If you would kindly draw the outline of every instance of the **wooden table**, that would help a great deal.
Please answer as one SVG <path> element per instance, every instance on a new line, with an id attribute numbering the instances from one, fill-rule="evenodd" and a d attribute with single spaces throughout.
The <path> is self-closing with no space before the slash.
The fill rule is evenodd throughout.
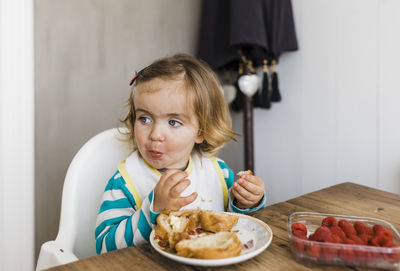
<path id="1" fill-rule="evenodd" d="M 216 268 L 207 268 L 184 265 L 166 258 L 154 250 L 149 244 L 139 247 L 130 247 L 93 257 L 50 269 L 54 271 L 69 270 L 150 270 L 212 270 L 216 269 L 231 270 L 354 270 L 368 270 L 363 268 L 317 265 L 306 265 L 296 261 L 290 250 L 286 223 L 289 215 L 294 212 L 301 211 L 309 211 L 370 217 L 382 219 L 391 223 L 396 229 L 400 230 L 400 195 L 390 193 L 352 183 L 342 183 L 283 202 L 269 206 L 251 215 L 265 222 L 271 227 L 274 236 L 271 244 L 264 252 L 249 260 L 238 264 Z"/>

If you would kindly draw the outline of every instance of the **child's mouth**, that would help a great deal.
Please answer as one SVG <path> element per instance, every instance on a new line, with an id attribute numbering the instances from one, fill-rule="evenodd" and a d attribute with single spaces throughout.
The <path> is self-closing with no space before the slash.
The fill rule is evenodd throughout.
<path id="1" fill-rule="evenodd" d="M 163 153 L 154 151 L 150 151 L 150 156 L 151 154 L 152 158 L 158 159 L 162 157 L 163 155 Z"/>

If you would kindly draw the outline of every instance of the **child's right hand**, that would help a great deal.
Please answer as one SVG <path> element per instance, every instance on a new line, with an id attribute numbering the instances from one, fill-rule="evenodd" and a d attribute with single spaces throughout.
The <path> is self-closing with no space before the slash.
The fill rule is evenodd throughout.
<path id="1" fill-rule="evenodd" d="M 187 177 L 187 173 L 178 169 L 169 169 L 163 173 L 159 181 L 155 187 L 154 192 L 153 212 L 160 212 L 166 209 L 174 210 L 178 210 L 182 207 L 191 203 L 197 198 L 197 193 L 195 192 L 185 197 L 181 197 L 180 194 L 190 185 L 190 181 Z"/>

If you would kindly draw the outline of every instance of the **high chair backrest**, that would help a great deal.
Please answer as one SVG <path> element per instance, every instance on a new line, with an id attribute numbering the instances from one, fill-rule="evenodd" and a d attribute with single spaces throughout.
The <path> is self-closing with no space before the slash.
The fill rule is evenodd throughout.
<path id="1" fill-rule="evenodd" d="M 108 181 L 116 171 L 119 163 L 129 155 L 131 148 L 129 143 L 121 140 L 122 136 L 116 128 L 101 132 L 86 142 L 72 160 L 67 172 L 63 189 L 60 221 L 59 230 L 56 240 L 57 243 L 62 244 L 79 258 L 84 258 L 95 255 L 95 245 L 94 234 L 96 217 L 103 192 Z"/>

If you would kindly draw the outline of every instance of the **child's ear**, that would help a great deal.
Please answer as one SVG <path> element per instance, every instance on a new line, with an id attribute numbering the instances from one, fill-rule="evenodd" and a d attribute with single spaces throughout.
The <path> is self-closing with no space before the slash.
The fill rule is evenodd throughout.
<path id="1" fill-rule="evenodd" d="M 203 137 L 201 129 L 199 129 L 197 136 L 195 140 L 196 145 L 197 144 L 201 144 L 204 140 L 204 137 Z"/>
<path id="2" fill-rule="evenodd" d="M 201 136 L 200 136 L 196 138 L 195 143 L 200 144 L 204 141 L 204 138 Z"/>

